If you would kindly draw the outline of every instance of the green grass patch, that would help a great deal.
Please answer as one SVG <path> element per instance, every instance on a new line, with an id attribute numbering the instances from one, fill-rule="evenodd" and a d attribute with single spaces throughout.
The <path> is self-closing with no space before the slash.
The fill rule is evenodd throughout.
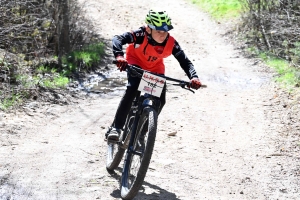
<path id="1" fill-rule="evenodd" d="M 69 81 L 69 78 L 64 76 L 65 75 L 58 74 L 55 74 L 47 76 L 40 77 L 42 76 L 35 76 L 33 79 L 35 84 L 38 84 L 43 87 L 55 89 L 56 88 L 64 88 L 68 85 Z"/>
<path id="2" fill-rule="evenodd" d="M 12 92 L 5 97 L 0 98 L 0 110 L 7 110 L 12 107 L 21 103 L 25 99 L 29 97 L 25 92 L 29 89 L 36 88 L 38 85 L 47 88 L 55 89 L 58 88 L 65 88 L 70 81 L 70 75 L 74 72 L 83 71 L 95 66 L 98 66 L 101 59 L 105 52 L 104 50 L 105 46 L 104 43 L 96 43 L 82 48 L 81 50 L 74 51 L 69 54 L 62 59 L 63 67 L 57 67 L 57 65 L 44 65 L 36 66 L 34 71 L 32 74 L 31 72 L 19 74 L 15 74 L 14 77 L 16 81 L 20 87 L 20 94 L 16 94 Z M 0 65 L 5 68 L 9 69 L 10 64 L 0 59 Z M 58 58 L 54 56 L 53 61 L 58 60 Z"/>
<path id="3" fill-rule="evenodd" d="M 24 75 L 18 75 L 16 78 L 17 81 L 26 89 L 30 88 L 34 88 L 37 85 L 48 88 L 65 88 L 69 82 L 69 78 L 61 74 L 55 73 L 50 73 L 48 74 L 43 74 L 45 75 L 39 74 L 34 76 Z M 51 71 L 54 71 L 54 69 L 51 69 Z"/>
<path id="4" fill-rule="evenodd" d="M 44 87 L 49 88 L 65 88 L 69 82 L 69 79 L 67 77 L 61 76 L 57 76 L 59 77 L 49 78 L 45 78 L 40 80 L 42 81 L 39 81 L 39 84 Z"/>
<path id="5" fill-rule="evenodd" d="M 22 99 L 19 94 L 16 94 L 12 95 L 12 96 L 8 98 L 4 98 L 4 99 L 0 101 L 0 109 L 5 111 L 14 106 L 19 104 L 22 100 Z"/>
<path id="6" fill-rule="evenodd" d="M 240 16 L 240 12 L 242 11 L 242 5 L 240 1 L 241 0 L 192 0 L 191 2 L 194 4 L 198 5 L 201 8 L 207 12 L 216 19 L 225 19 L 234 18 Z"/>
<path id="7" fill-rule="evenodd" d="M 87 69 L 87 70 L 94 66 L 97 66 L 99 63 L 103 54 L 105 53 L 104 48 L 105 47 L 104 43 L 100 42 L 101 43 L 92 44 L 82 48 L 81 50 L 77 50 L 72 52 L 67 56 L 62 59 L 63 65 L 64 66 L 63 73 L 65 74 L 69 74 L 73 72 L 78 70 Z"/>
<path id="8" fill-rule="evenodd" d="M 97 63 L 100 61 L 100 57 L 104 54 L 104 43 L 99 43 L 97 44 L 93 44 L 86 47 L 79 51 L 74 51 L 73 54 L 75 61 L 83 61 L 83 62 L 87 67 L 91 67 L 93 63 Z"/>
<path id="9" fill-rule="evenodd" d="M 26 89 L 34 87 L 36 85 L 36 81 L 33 79 L 31 75 L 25 74 L 18 74 L 20 75 L 16 75 L 16 81 Z"/>
<path id="10" fill-rule="evenodd" d="M 77 50 L 72 52 L 68 55 L 62 58 L 62 68 L 60 69 L 42 65 L 37 67 L 35 71 L 37 75 L 31 78 L 24 75 L 17 77 L 17 79 L 21 84 L 27 88 L 37 84 L 44 87 L 49 88 L 62 88 L 66 87 L 69 82 L 68 76 L 75 72 L 87 70 L 92 67 L 98 65 L 101 59 L 101 56 L 105 53 L 104 48 L 104 43 L 100 43 L 92 44 L 82 48 L 81 50 Z"/>
<path id="11" fill-rule="evenodd" d="M 57 72 L 57 69 L 55 68 L 46 67 L 43 65 L 42 65 L 36 68 L 36 70 L 37 73 L 42 73 L 40 74 L 45 73 L 51 73 L 52 74 Z"/>
<path id="12" fill-rule="evenodd" d="M 261 53 L 260 56 L 265 62 L 266 64 L 272 68 L 274 68 L 279 75 L 276 79 L 279 83 L 284 84 L 282 85 L 290 90 L 293 90 L 293 88 L 298 87 L 299 87 L 300 83 L 300 70 L 294 67 L 291 67 L 288 61 L 271 56 L 269 56 L 265 53 Z"/>
<path id="13" fill-rule="evenodd" d="M 26 80 L 29 80 L 31 84 L 27 84 L 29 85 L 33 85 L 32 84 L 36 85 L 37 84 L 44 87 L 49 88 L 65 88 L 69 82 L 69 78 L 62 73 L 58 73 L 56 68 L 47 67 L 42 65 L 38 67 L 37 67 L 35 71 L 36 71 L 37 75 L 33 76 L 33 78 Z M 22 85 L 26 85 L 25 86 L 27 85 L 23 83 Z"/>

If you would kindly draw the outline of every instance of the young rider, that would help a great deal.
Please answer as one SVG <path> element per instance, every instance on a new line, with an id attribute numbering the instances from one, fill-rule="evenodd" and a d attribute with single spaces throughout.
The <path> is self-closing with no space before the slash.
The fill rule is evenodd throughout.
<path id="1" fill-rule="evenodd" d="M 189 78 L 190 80 L 190 87 L 194 89 L 200 88 L 201 84 L 193 65 L 191 61 L 187 57 L 176 40 L 168 33 L 173 27 L 171 23 L 171 20 L 165 11 L 159 12 L 150 10 L 147 15 L 145 21 L 147 26 L 140 27 L 138 30 L 131 32 L 126 32 L 121 35 L 114 36 L 112 41 L 113 45 L 113 53 L 116 59 L 119 70 L 124 71 L 128 63 L 139 67 L 145 70 L 161 74 L 165 74 L 165 66 L 162 60 L 172 54 L 178 61 L 180 65 Z M 121 100 L 116 113 L 112 130 L 110 132 L 107 139 L 113 141 L 118 141 L 119 139 L 120 132 L 124 125 L 133 100 L 137 91 L 138 85 L 139 87 L 140 78 L 130 76 L 128 73 L 128 81 L 127 88 Z M 166 99 L 165 92 L 166 94 L 166 86 L 165 84 L 160 98 L 161 104 L 159 111 L 160 112 L 165 103 Z M 129 44 L 126 50 L 126 58 L 124 57 L 124 53 L 121 46 L 126 44 Z"/>

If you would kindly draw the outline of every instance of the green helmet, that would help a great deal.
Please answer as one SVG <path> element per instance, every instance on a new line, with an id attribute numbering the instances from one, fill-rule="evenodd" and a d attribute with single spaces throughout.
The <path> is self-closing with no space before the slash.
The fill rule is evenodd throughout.
<path id="1" fill-rule="evenodd" d="M 152 29 L 162 31 L 169 31 L 174 28 L 173 27 L 171 23 L 171 19 L 170 18 L 165 11 L 155 12 L 157 11 L 150 10 L 146 17 L 145 21 L 148 26 Z"/>

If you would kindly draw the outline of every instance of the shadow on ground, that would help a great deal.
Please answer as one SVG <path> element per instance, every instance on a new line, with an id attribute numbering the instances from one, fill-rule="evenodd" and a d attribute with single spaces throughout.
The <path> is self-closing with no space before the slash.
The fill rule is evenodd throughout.
<path id="1" fill-rule="evenodd" d="M 180 199 L 176 197 L 176 194 L 168 191 L 155 185 L 145 181 L 144 180 L 143 184 L 138 193 L 134 199 L 137 200 L 158 200 L 162 199 L 175 200 L 180 200 Z M 119 181 L 121 178 L 120 174 L 122 173 L 122 168 L 119 167 L 115 170 L 121 173 L 110 172 L 111 176 L 112 177 Z M 111 194 L 112 197 L 117 198 L 121 198 L 120 192 L 119 188 L 118 190 L 114 190 Z M 150 188 L 151 190 L 155 190 L 155 192 L 153 192 L 150 194 L 146 194 L 145 192 L 146 188 Z"/>

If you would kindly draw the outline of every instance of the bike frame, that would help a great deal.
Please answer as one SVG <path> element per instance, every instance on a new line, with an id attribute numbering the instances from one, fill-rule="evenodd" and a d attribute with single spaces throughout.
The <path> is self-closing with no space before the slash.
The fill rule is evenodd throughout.
<path id="1" fill-rule="evenodd" d="M 137 110 L 135 114 L 134 122 L 133 123 L 131 131 L 130 129 L 131 134 L 130 141 L 127 150 L 130 153 L 137 154 L 135 155 L 140 155 L 140 153 L 133 151 L 134 141 L 136 134 L 136 132 L 138 125 L 139 120 L 144 108 L 147 107 L 151 107 L 157 112 L 160 105 L 160 101 L 159 98 L 146 93 L 142 95 L 139 95 L 142 93 L 138 92 L 137 96 L 136 94 L 137 102 Z M 128 132 L 127 134 L 129 134 Z"/>
<path id="2" fill-rule="evenodd" d="M 127 149 L 128 149 L 129 152 L 133 152 L 133 144 L 136 133 L 136 131 L 140 117 L 141 114 L 143 110 L 146 106 L 152 107 L 157 113 L 160 105 L 160 100 L 159 98 L 147 93 L 141 95 L 141 92 L 139 91 L 136 96 L 135 99 L 136 108 L 135 109 L 135 116 L 132 128 L 130 131 L 131 133 L 130 141 Z M 188 88 L 184 88 L 190 83 L 185 81 L 176 79 L 162 75 L 157 74 L 144 70 L 141 69 L 132 65 L 128 65 L 129 69 L 128 69 L 130 74 L 134 76 L 138 76 L 141 77 L 143 72 L 147 72 L 165 78 L 170 81 L 176 82 L 179 84 L 174 84 L 172 85 L 177 85 L 194 93 L 194 91 Z M 123 136 L 122 141 L 124 141 L 126 137 L 129 133 L 125 133 L 128 134 Z"/>

